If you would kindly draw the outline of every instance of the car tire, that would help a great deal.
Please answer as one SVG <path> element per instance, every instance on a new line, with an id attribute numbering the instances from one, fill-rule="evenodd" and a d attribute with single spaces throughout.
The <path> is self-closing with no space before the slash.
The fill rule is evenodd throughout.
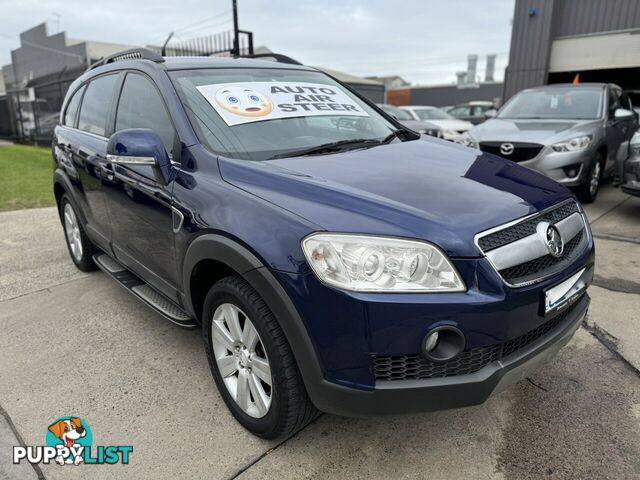
<path id="1" fill-rule="evenodd" d="M 597 152 L 591 164 L 587 175 L 583 184 L 578 187 L 576 193 L 580 202 L 585 204 L 594 202 L 597 196 L 603 175 L 603 169 L 604 161 L 602 156 Z"/>
<path id="2" fill-rule="evenodd" d="M 231 276 L 216 282 L 206 296 L 203 311 L 203 333 L 208 360 L 216 384 L 225 403 L 238 422 L 254 434 L 265 439 L 285 438 L 295 433 L 320 414 L 310 400 L 289 344 L 278 322 L 262 298 L 245 280 L 238 276 Z"/>
<path id="3" fill-rule="evenodd" d="M 69 253 L 73 262 L 79 270 L 87 272 L 98 269 L 93 260 L 93 256 L 96 251 L 95 247 L 87 236 L 79 216 L 76 213 L 77 210 L 66 194 L 62 196 L 60 204 L 60 216 L 65 235 L 65 239 Z"/>

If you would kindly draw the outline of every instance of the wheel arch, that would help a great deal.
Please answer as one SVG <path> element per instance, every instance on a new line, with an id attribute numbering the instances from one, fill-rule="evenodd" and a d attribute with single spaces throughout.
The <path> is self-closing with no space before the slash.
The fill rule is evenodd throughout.
<path id="1" fill-rule="evenodd" d="M 239 275 L 251 285 L 263 299 L 274 315 L 283 330 L 290 345 L 308 391 L 313 401 L 314 385 L 322 380 L 323 375 L 314 346 L 304 323 L 292 301 L 282 286 L 257 256 L 234 240 L 218 234 L 204 234 L 193 241 L 187 251 L 183 265 L 183 282 L 185 307 L 202 324 L 202 303 L 206 294 L 215 281 L 230 275 Z M 198 269 L 218 269 L 214 273 L 200 277 L 214 282 L 212 283 L 204 282 L 198 286 Z"/>
<path id="2" fill-rule="evenodd" d="M 80 207 L 80 203 L 76 197 L 76 194 L 70 180 L 59 168 L 54 172 L 53 191 L 59 215 L 61 219 L 60 204 L 62 200 L 62 196 L 66 194 L 71 200 L 75 207 L 76 213 L 80 218 L 80 220 L 84 227 L 87 223 L 86 216 Z"/>

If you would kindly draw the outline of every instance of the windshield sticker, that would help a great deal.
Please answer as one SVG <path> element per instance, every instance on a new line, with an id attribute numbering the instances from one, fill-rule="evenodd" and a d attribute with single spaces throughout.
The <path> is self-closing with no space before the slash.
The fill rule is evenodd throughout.
<path id="1" fill-rule="evenodd" d="M 272 119 L 329 115 L 354 116 L 369 117 L 358 103 L 337 86 L 311 83 L 271 82 L 249 82 L 245 83 L 213 84 L 196 87 L 199 91 L 229 126 Z"/>

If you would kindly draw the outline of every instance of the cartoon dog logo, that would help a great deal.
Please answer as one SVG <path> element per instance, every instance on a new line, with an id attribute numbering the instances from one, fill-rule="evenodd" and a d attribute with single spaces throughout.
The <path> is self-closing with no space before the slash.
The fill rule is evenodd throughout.
<path id="1" fill-rule="evenodd" d="M 54 436 L 63 442 L 64 446 L 68 449 L 81 447 L 82 446 L 75 441 L 85 436 L 87 432 L 83 426 L 80 418 L 72 417 L 67 420 L 62 419 L 49 426 L 48 429 Z M 70 452 L 65 461 L 61 453 L 56 459 L 56 462 L 61 465 L 72 462 L 71 458 L 74 454 Z M 83 457 L 80 455 L 76 455 L 73 459 L 73 463 L 77 465 L 83 462 Z"/>
<path id="2" fill-rule="evenodd" d="M 258 117 L 266 115 L 272 112 L 273 108 L 272 102 L 261 93 L 251 89 L 243 87 L 226 87 L 217 91 L 215 95 L 215 102 L 222 108 L 237 115 L 252 117 Z"/>

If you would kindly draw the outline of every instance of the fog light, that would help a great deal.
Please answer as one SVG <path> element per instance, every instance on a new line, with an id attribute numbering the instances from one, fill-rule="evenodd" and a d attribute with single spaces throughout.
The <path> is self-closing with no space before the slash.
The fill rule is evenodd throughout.
<path id="1" fill-rule="evenodd" d="M 579 174 L 580 170 L 580 164 L 575 164 L 563 167 L 564 172 L 567 177 L 569 178 L 573 178 L 577 176 Z"/>
<path id="2" fill-rule="evenodd" d="M 464 336 L 460 330 L 451 326 L 442 326 L 431 330 L 425 337 L 422 344 L 423 354 L 429 359 L 435 362 L 445 362 L 451 360 L 463 351 L 465 346 L 465 340 Z"/>
<path id="3" fill-rule="evenodd" d="M 436 347 L 438 342 L 439 335 L 439 331 L 435 331 L 427 336 L 425 340 L 424 347 L 425 352 L 429 352 L 433 351 Z"/>

